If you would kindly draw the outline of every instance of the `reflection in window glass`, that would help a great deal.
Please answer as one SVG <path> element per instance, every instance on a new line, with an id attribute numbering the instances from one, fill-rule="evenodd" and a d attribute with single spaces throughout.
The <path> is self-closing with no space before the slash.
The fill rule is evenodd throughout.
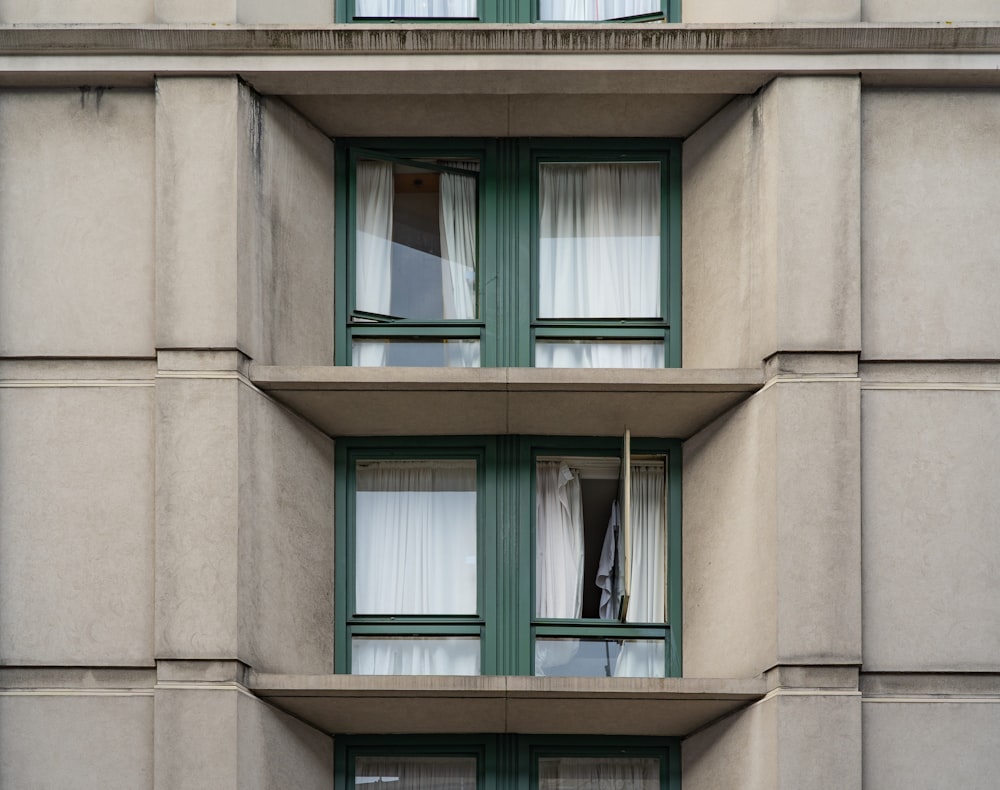
<path id="1" fill-rule="evenodd" d="M 662 11 L 658 0 L 539 0 L 539 21 L 597 21 L 618 19 L 641 15 L 658 14 Z"/>
<path id="2" fill-rule="evenodd" d="M 657 318 L 661 316 L 660 293 L 660 166 L 656 163 L 548 163 L 539 165 L 538 305 L 540 318 L 580 319 L 599 318 Z"/>
<path id="3" fill-rule="evenodd" d="M 424 169 L 417 165 L 365 159 L 357 163 L 356 270 L 355 305 L 358 310 L 378 316 L 423 320 L 474 319 L 477 313 L 477 284 L 478 162 L 441 160 L 442 171 Z"/>
<path id="4" fill-rule="evenodd" d="M 478 340 L 444 339 L 438 341 L 401 339 L 397 340 L 371 339 L 353 339 L 352 346 L 352 365 L 357 366 L 383 365 L 407 367 L 480 367 L 480 344 Z"/>
<path id="5" fill-rule="evenodd" d="M 358 462 L 356 473 L 355 527 L 356 611 L 361 614 L 476 614 L 477 608 L 477 505 L 475 460 L 388 460 Z"/>
<path id="6" fill-rule="evenodd" d="M 473 637 L 437 638 L 430 637 L 412 638 L 375 637 L 371 638 L 355 637 L 352 641 L 352 674 L 365 675 L 480 675 L 480 639 Z"/>
<path id="7" fill-rule="evenodd" d="M 543 757 L 538 760 L 538 790 L 636 790 L 660 790 L 660 760 L 653 758 L 582 757 Z"/>
<path id="8" fill-rule="evenodd" d="M 535 647 L 535 675 L 574 677 L 665 677 L 664 640 L 594 638 L 578 639 L 537 637 Z"/>
<path id="9" fill-rule="evenodd" d="M 376 757 L 358 757 L 355 761 L 355 786 L 379 786 L 386 785 L 394 790 L 477 790 L 477 766 L 475 757 L 380 756 Z"/>

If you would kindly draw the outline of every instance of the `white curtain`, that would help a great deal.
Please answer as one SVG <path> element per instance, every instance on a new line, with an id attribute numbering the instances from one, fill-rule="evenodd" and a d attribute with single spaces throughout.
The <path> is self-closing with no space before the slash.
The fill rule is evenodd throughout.
<path id="1" fill-rule="evenodd" d="M 652 318 L 660 316 L 660 169 L 658 163 L 574 163 L 539 165 L 539 316 L 549 318 Z M 540 366 L 592 366 L 613 367 L 648 366 L 630 358 L 649 351 L 621 343 L 606 345 L 598 360 L 592 359 L 594 344 L 579 344 L 574 350 L 565 343 L 559 361 L 545 365 L 543 343 L 535 348 L 544 358 Z"/>
<path id="2" fill-rule="evenodd" d="M 392 275 L 391 268 L 394 185 L 392 163 L 377 161 L 361 161 L 357 163 L 356 184 L 357 222 L 356 231 L 356 306 L 359 310 L 385 315 L 391 313 Z M 387 348 L 383 343 L 355 344 L 352 350 L 352 363 L 356 366 L 380 366 L 385 364 Z"/>
<path id="3" fill-rule="evenodd" d="M 579 473 L 562 462 L 538 462 L 536 476 L 536 615 L 541 618 L 580 618 L 582 613 L 584 549 L 584 526 Z M 546 668 L 565 664 L 577 653 L 578 641 L 568 640 L 535 642 L 535 675 L 546 675 Z"/>
<path id="4" fill-rule="evenodd" d="M 356 611 L 361 614 L 474 614 L 477 610 L 477 516 L 475 463 L 455 460 L 421 461 L 384 461 L 359 463 L 356 474 L 355 535 Z M 425 662 L 430 674 L 464 674 L 447 665 L 449 652 L 425 640 L 413 640 L 414 661 L 419 664 L 417 652 L 429 652 Z M 372 666 L 388 663 L 390 653 L 401 648 L 390 640 L 359 640 L 364 651 L 371 651 L 367 658 L 355 653 L 355 659 Z"/>
<path id="5" fill-rule="evenodd" d="M 659 790 L 660 764 L 657 758 L 626 758 L 574 757 L 570 758 L 543 758 L 539 760 L 539 773 L 538 790 Z"/>
<path id="6" fill-rule="evenodd" d="M 355 16 L 362 17 L 417 18 L 476 18 L 478 13 L 476 0 L 355 0 Z"/>
<path id="7" fill-rule="evenodd" d="M 629 602 L 626 621 L 635 623 L 648 622 L 665 623 L 666 543 L 666 492 L 665 467 L 660 464 L 633 464 L 631 470 L 631 578 L 628 590 Z M 623 645 L 615 670 L 615 677 L 658 677 L 664 674 L 664 643 L 659 641 L 626 641 Z"/>
<path id="8" fill-rule="evenodd" d="M 535 347 L 535 368 L 590 368 L 594 367 L 633 368 L 662 368 L 664 364 L 664 347 L 662 342 L 633 342 L 617 343 L 604 341 L 563 343 L 559 342 L 537 341 Z"/>
<path id="9" fill-rule="evenodd" d="M 539 0 L 539 19 L 543 21 L 599 21 L 661 12 L 661 8 L 658 0 Z"/>
<path id="10" fill-rule="evenodd" d="M 467 175 L 443 172 L 440 179 L 440 208 L 439 215 L 442 267 L 442 298 L 444 319 L 474 319 L 476 315 L 477 274 L 476 270 L 477 244 L 478 179 L 473 174 Z M 448 366 L 475 367 L 479 366 L 479 343 L 448 343 L 445 347 Z M 463 169 L 478 170 L 478 162 L 448 161 L 441 164 Z"/>
<path id="11" fill-rule="evenodd" d="M 386 784 L 396 790 L 476 790 L 477 765 L 475 758 L 437 757 L 389 757 L 358 757 L 355 761 L 355 786 L 362 786 Z"/>

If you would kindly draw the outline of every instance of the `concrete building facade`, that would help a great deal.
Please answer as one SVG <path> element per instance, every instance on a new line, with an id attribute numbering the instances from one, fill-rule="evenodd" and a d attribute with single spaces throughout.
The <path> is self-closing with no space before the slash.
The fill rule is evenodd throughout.
<path id="1" fill-rule="evenodd" d="M 1000 10 L 992 0 L 956 0 L 945 10 L 924 0 L 684 0 L 678 19 L 604 24 L 341 22 L 332 0 L 94 0 L 75 2 L 0 0 L 0 786 L 14 788 L 344 788 L 346 745 L 361 738 L 490 736 L 505 749 L 541 736 L 590 747 L 608 737 L 661 745 L 670 760 L 670 788 L 764 790 L 993 788 L 1000 773 L 1000 485 L 1000 69 Z M 336 671 L 335 654 L 346 633 L 336 614 L 338 444 L 362 436 L 619 436 L 624 431 L 678 441 L 683 514 L 678 523 L 679 671 L 667 678 L 360 676 Z M 338 217 L 345 218 L 337 154 L 344 139 L 661 139 L 678 148 L 680 217 L 669 229 L 680 242 L 680 362 L 662 370 L 354 367 L 338 351 Z"/>

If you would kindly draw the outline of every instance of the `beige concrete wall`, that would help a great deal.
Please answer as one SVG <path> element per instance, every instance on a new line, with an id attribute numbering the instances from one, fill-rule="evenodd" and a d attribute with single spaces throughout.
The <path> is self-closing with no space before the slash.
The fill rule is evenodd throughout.
<path id="1" fill-rule="evenodd" d="M 859 402 L 857 382 L 776 382 L 684 444 L 684 675 L 695 677 L 752 677 L 777 664 L 857 664 L 861 653 L 860 559 Z"/>
<path id="2" fill-rule="evenodd" d="M 1000 225 L 996 221 L 996 197 L 1000 189 L 1000 91 L 867 91 L 863 101 L 863 252 L 865 264 L 862 277 L 864 349 L 865 359 L 995 359 L 1000 356 L 1000 279 L 996 275 L 1000 257 Z"/>
<path id="3" fill-rule="evenodd" d="M 860 193 L 859 118 L 860 92 L 857 78 L 778 78 L 758 97 L 737 99 L 684 143 L 683 313 L 684 365 L 688 367 L 754 366 L 776 351 L 853 351 L 859 348 Z"/>
<path id="4" fill-rule="evenodd" d="M 235 370 L 225 368 L 228 355 L 186 351 L 162 358 L 157 390 L 157 554 L 157 657 L 183 659 L 239 659 L 259 670 L 308 674 L 332 671 L 333 586 L 333 442 L 252 388 Z"/>
<path id="5" fill-rule="evenodd" d="M 738 0 L 682 0 L 682 21 L 686 23 L 696 22 L 701 23 L 752 23 L 797 22 L 848 23 L 860 21 L 860 0 L 752 0 L 745 2 Z"/>
<path id="6" fill-rule="evenodd" d="M 327 790 L 333 781 L 332 739 L 249 695 L 246 691 L 232 685 L 204 684 L 203 688 L 162 688 L 157 690 L 155 712 L 155 787 L 184 788 L 188 790 L 283 790 L 287 788 Z"/>
<path id="7" fill-rule="evenodd" d="M 861 789 L 861 703 L 859 694 L 829 694 L 814 691 L 807 693 L 779 693 L 717 723 L 682 742 L 682 779 L 685 790 L 853 790 Z"/>
<path id="8" fill-rule="evenodd" d="M 45 691 L 39 692 L 9 692 L 0 694 L 0 777 L 5 788 L 57 788 L 69 790 L 151 790 L 153 783 L 153 694 Z"/>
<path id="9" fill-rule="evenodd" d="M 246 88 L 241 93 L 240 111 L 244 140 L 241 145 L 240 166 L 240 258 L 251 263 L 243 268 L 241 283 L 253 283 L 242 296 L 249 303 L 240 309 L 240 334 L 256 352 L 255 360 L 267 364 L 329 365 L 333 362 L 334 317 L 334 164 L 333 143 L 280 100 L 259 98 Z"/>
<path id="10" fill-rule="evenodd" d="M 263 100 L 234 78 L 172 78 L 157 81 L 157 347 L 162 348 L 236 348 L 260 363 L 331 364 L 333 356 L 333 143 L 277 100 Z"/>
<path id="11" fill-rule="evenodd" d="M 241 385 L 238 395 L 239 415 L 239 656 L 257 670 L 317 674 L 333 672 L 333 625 L 334 499 L 333 442 L 255 389 Z"/>
<path id="12" fill-rule="evenodd" d="M 151 356 L 153 352 L 153 270 L 154 253 L 153 126 L 153 94 L 134 90 L 65 90 L 0 90 L 0 356 Z"/>
<path id="13" fill-rule="evenodd" d="M 922 22 L 939 23 L 962 22 L 1000 22 L 1000 9 L 994 0 L 954 0 L 944 3 L 933 0 L 861 0 L 861 20 L 865 22 Z"/>
<path id="14" fill-rule="evenodd" d="M 69 363 L 56 370 L 42 362 L 0 366 L 0 555 L 0 663 L 9 665 L 122 666 L 153 664 L 153 557 L 152 370 L 139 363 L 104 364 L 98 369 Z"/>
<path id="15" fill-rule="evenodd" d="M 154 12 L 154 0 L 0 0 L 0 23 L 42 24 L 65 23 L 147 23 L 157 21 Z"/>
<path id="16" fill-rule="evenodd" d="M 883 699 L 877 701 L 867 700 L 863 703 L 864 761 L 864 786 L 866 790 L 937 790 L 941 788 L 960 788 L 972 790 L 991 790 L 997 786 L 997 777 L 1000 773 L 1000 752 L 996 747 L 996 735 L 1000 728 L 1000 701 L 995 698 L 982 700 L 912 699 L 903 700 Z"/>
<path id="17" fill-rule="evenodd" d="M 1000 645 L 1000 600 L 996 594 L 996 569 L 1000 561 L 1000 492 L 995 471 L 1000 467 L 1000 395 L 992 384 L 963 391 L 960 386 L 940 383 L 864 391 L 862 418 L 864 641 L 865 670 L 908 671 L 995 671 Z"/>

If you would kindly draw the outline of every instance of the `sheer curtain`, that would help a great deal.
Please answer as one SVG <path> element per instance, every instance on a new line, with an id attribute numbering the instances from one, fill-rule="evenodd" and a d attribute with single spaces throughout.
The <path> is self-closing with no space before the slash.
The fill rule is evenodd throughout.
<path id="1" fill-rule="evenodd" d="M 539 760 L 539 773 L 538 790 L 659 790 L 660 764 L 657 758 L 627 758 L 573 757 L 569 758 L 543 758 Z"/>
<path id="2" fill-rule="evenodd" d="M 477 610 L 477 516 L 475 463 L 470 461 L 432 460 L 367 462 L 358 465 L 356 475 L 355 538 L 356 611 L 360 614 L 474 614 Z M 478 674 L 478 662 L 471 673 L 468 665 L 473 650 L 478 657 L 478 642 L 442 645 L 440 640 L 359 639 L 354 649 L 354 663 L 370 674 L 386 674 L 377 668 L 407 665 L 419 668 L 422 674 Z"/>
<path id="3" fill-rule="evenodd" d="M 355 786 L 387 784 L 395 790 L 475 790 L 477 778 L 476 758 L 448 757 L 388 757 L 358 757 L 355 761 Z"/>
<path id="4" fill-rule="evenodd" d="M 539 19 L 543 21 L 599 21 L 661 12 L 660 3 L 654 0 L 539 0 Z"/>
<path id="5" fill-rule="evenodd" d="M 538 462 L 536 474 L 536 615 L 541 618 L 578 618 L 582 615 L 584 551 L 584 526 L 579 473 L 562 462 Z M 578 651 L 578 640 L 538 641 L 535 648 L 535 675 L 545 675 L 547 668 L 567 663 Z"/>
<path id="6" fill-rule="evenodd" d="M 662 623 L 665 619 L 666 546 L 666 498 L 665 469 L 662 464 L 633 464 L 631 470 L 631 552 L 632 568 L 629 589 L 629 603 L 626 622 L 651 622 Z M 615 677 L 658 677 L 664 674 L 664 646 L 662 641 L 625 641 L 615 669 Z"/>
<path id="7" fill-rule="evenodd" d="M 474 319 L 476 315 L 476 289 L 478 179 L 473 174 L 467 175 L 443 172 L 440 179 L 440 204 L 439 219 L 441 244 L 443 309 L 445 319 Z M 474 367 L 479 365 L 479 344 L 453 343 L 446 345 L 447 364 L 452 366 Z M 457 161 L 441 164 L 473 171 L 478 169 L 478 163 Z"/>
<path id="8" fill-rule="evenodd" d="M 539 315 L 544 318 L 648 318 L 660 316 L 660 169 L 658 163 L 574 163 L 570 164 L 542 164 L 539 168 Z M 596 343 L 559 344 L 559 366 L 574 367 L 592 366 L 621 367 L 637 365 L 632 355 L 649 352 L 640 344 L 608 344 L 594 359 Z M 550 353 L 539 342 L 535 355 Z"/>
<path id="9" fill-rule="evenodd" d="M 474 18 L 478 16 L 476 0 L 355 0 L 355 16 L 364 17 L 427 18 Z"/>
<path id="10" fill-rule="evenodd" d="M 368 160 L 357 162 L 356 181 L 357 222 L 356 233 L 356 305 L 359 310 L 385 315 L 390 314 L 392 290 L 392 237 L 394 186 L 392 163 Z M 354 344 L 352 363 L 356 366 L 381 366 L 385 364 L 387 349 L 383 343 Z"/>

